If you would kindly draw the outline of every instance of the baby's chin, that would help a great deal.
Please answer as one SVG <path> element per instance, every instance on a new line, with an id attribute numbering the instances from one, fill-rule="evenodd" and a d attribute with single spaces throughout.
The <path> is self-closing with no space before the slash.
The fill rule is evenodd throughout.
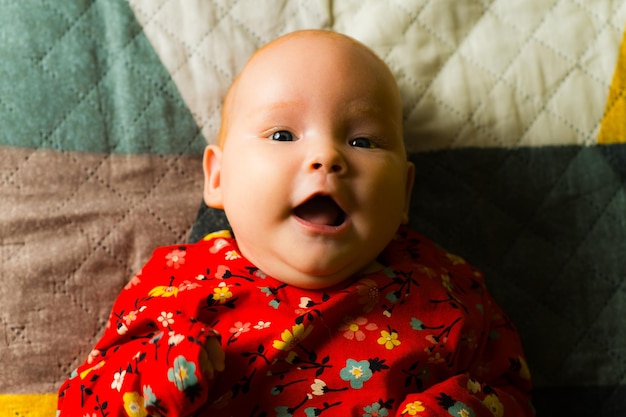
<path id="1" fill-rule="evenodd" d="M 354 272 L 339 272 L 332 274 L 325 274 L 321 273 L 317 274 L 313 271 L 306 273 L 295 273 L 275 275 L 269 273 L 269 275 L 274 277 L 275 279 L 291 286 L 307 290 L 320 290 L 342 284 L 346 281 L 381 271 L 384 267 L 382 264 L 375 260 Z"/>

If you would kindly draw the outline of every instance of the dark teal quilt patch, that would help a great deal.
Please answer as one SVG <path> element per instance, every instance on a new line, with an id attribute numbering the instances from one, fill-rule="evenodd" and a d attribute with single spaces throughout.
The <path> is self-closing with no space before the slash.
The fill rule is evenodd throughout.
<path id="1" fill-rule="evenodd" d="M 539 416 L 609 416 L 626 415 L 626 330 L 623 325 L 626 308 L 626 163 L 626 145 L 584 147 L 570 146 L 514 149 L 473 149 L 413 155 L 417 170 L 417 181 L 412 203 L 412 225 L 454 252 L 462 255 L 485 271 L 493 293 L 517 325 L 522 336 L 537 390 L 535 395 Z"/>

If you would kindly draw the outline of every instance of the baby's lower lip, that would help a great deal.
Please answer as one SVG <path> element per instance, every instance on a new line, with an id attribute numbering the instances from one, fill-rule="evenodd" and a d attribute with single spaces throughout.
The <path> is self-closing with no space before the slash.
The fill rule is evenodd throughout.
<path id="1" fill-rule="evenodd" d="M 307 231 L 314 234 L 331 236 L 340 234 L 344 232 L 349 226 L 349 220 L 347 216 L 346 216 L 341 224 L 337 225 L 316 224 L 305 219 L 301 218 L 294 214 L 292 217 L 295 221 Z"/>

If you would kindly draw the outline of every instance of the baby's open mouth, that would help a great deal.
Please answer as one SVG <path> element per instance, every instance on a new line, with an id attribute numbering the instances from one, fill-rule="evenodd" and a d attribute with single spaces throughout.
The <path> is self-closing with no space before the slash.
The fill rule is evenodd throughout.
<path id="1" fill-rule="evenodd" d="M 330 196 L 317 195 L 298 206 L 294 210 L 294 215 L 312 224 L 328 226 L 340 226 L 346 220 L 346 216 L 344 212 L 334 200 Z"/>

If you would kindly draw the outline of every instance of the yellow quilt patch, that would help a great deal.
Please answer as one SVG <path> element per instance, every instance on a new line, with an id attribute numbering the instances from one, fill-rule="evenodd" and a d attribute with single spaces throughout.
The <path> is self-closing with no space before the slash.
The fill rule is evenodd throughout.
<path id="1" fill-rule="evenodd" d="M 57 394 L 0 394 L 0 417 L 48 417 L 55 416 L 57 404 Z"/>
<path id="2" fill-rule="evenodd" d="M 612 82 L 598 138 L 598 143 L 602 144 L 619 143 L 626 143 L 626 32 L 620 48 L 620 53 L 618 62 Z"/>

